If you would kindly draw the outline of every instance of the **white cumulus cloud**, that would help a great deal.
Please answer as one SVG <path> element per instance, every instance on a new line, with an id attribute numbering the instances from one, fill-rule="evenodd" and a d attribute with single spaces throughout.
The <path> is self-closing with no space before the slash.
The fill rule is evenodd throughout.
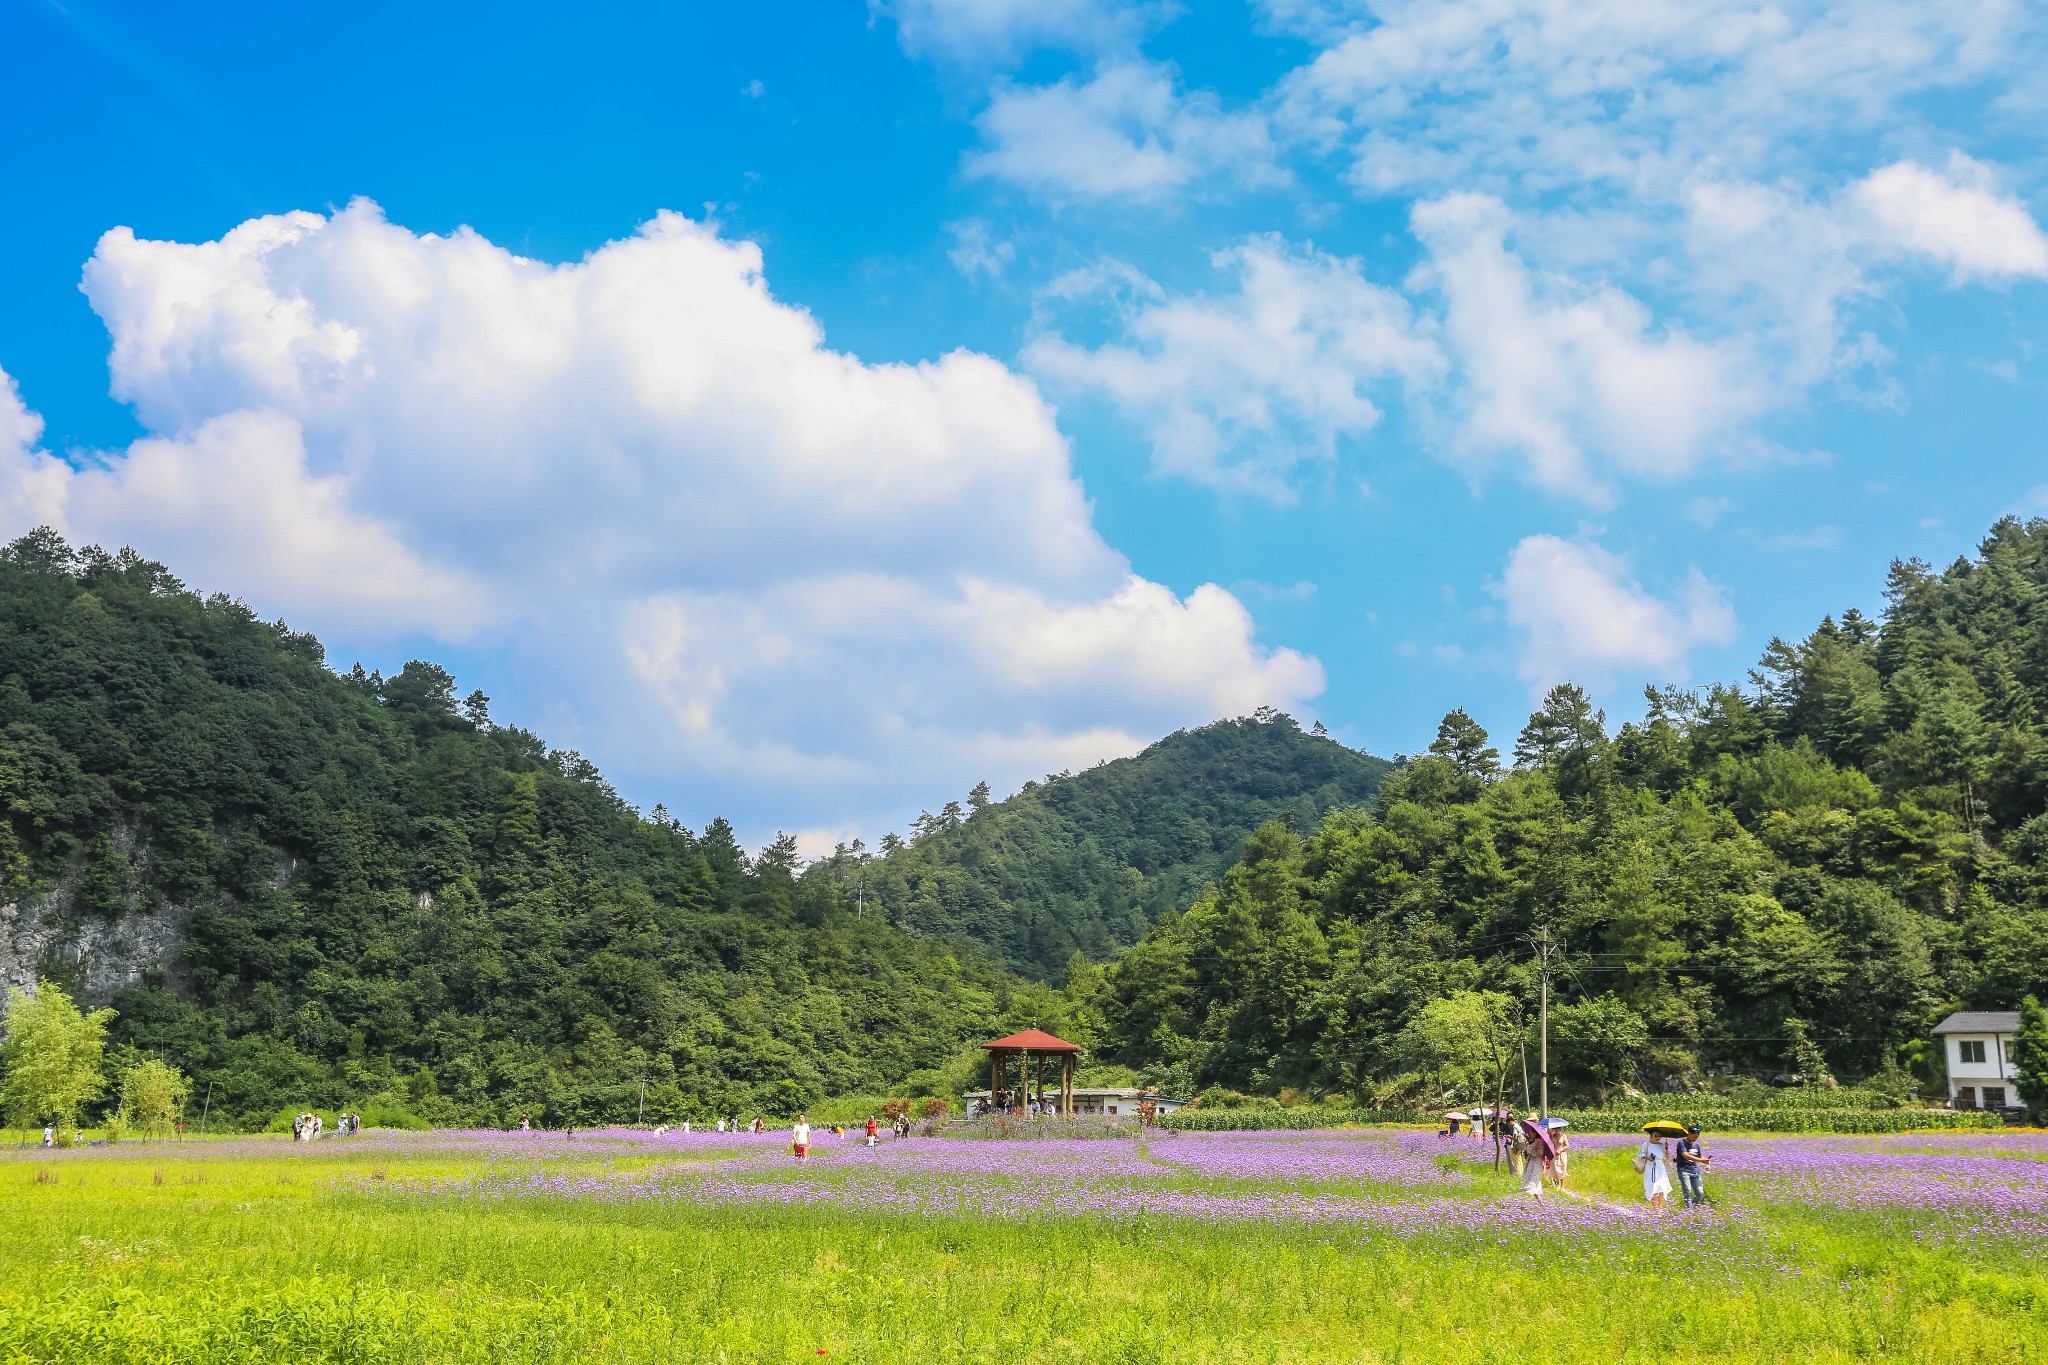
<path id="1" fill-rule="evenodd" d="M 1959 153 L 1952 158 L 1949 176 L 1912 161 L 1902 161 L 1880 168 L 1853 187 L 1850 198 L 1868 217 L 1879 241 L 1905 252 L 1927 256 L 1949 267 L 1957 281 L 2011 277 L 2048 278 L 2048 239 L 2025 206 L 1994 189 L 1982 167 Z"/>
<path id="2" fill-rule="evenodd" d="M 975 122 L 984 144 L 965 162 L 969 175 L 999 179 L 1035 191 L 1056 202 L 1093 199 L 1158 200 L 1213 176 L 1238 184 L 1273 184 L 1282 180 L 1264 115 L 1251 111 L 1226 112 L 1215 94 L 1179 90 L 1170 67 L 1145 61 L 1119 60 L 1105 63 L 1085 82 L 1069 78 L 1045 86 L 1001 87 Z"/>
<path id="3" fill-rule="evenodd" d="M 1694 571 L 1672 598 L 1657 597 L 1640 586 L 1625 560 L 1589 542 L 1533 534 L 1517 544 L 1496 587 L 1508 623 L 1520 636 L 1517 669 L 1535 694 L 1562 680 L 1598 685 L 1625 673 L 1667 678 L 1676 674 L 1693 648 L 1732 641 L 1737 623 L 1723 589 Z"/>
<path id="4" fill-rule="evenodd" d="M 1708 455 L 1714 441 L 1761 410 L 1764 396 L 1739 347 L 1698 339 L 1672 327 L 1658 328 L 1646 306 L 1622 291 L 1539 275 L 1506 246 L 1511 216 L 1496 198 L 1465 194 L 1417 205 L 1413 226 L 1430 254 L 1422 278 L 1443 297 L 1445 330 L 1465 381 L 1463 441 L 1479 453 L 1506 451 L 1523 458 L 1534 481 L 1555 489 L 1605 497 L 1608 472 L 1663 479 L 1683 477 Z"/>
<path id="5" fill-rule="evenodd" d="M 1051 383 L 1098 389 L 1147 432 L 1156 469 L 1205 483 L 1284 500 L 1292 495 L 1291 475 L 1300 461 L 1334 459 L 1340 438 L 1357 438 L 1371 429 L 1383 415 L 1370 392 L 1390 382 L 1415 388 L 1432 384 L 1445 365 L 1437 345 L 1399 293 L 1367 280 L 1360 262 L 1290 245 L 1276 237 L 1257 237 L 1214 256 L 1214 266 L 1237 275 L 1237 291 L 1220 298 L 1163 298 L 1150 288 L 1123 321 L 1125 342 L 1087 349 L 1054 334 L 1034 341 L 1023 354 L 1026 365 Z"/>
<path id="6" fill-rule="evenodd" d="M 798 821 L 818 825 L 914 806 L 984 776 L 1000 782 L 1120 751 L 1171 727 L 1266 703 L 1298 707 L 1323 686 L 1314 660 L 1258 644 L 1242 604 L 1215 586 L 1182 596 L 1140 578 L 1097 533 L 1050 410 L 1029 382 L 992 359 L 962 351 L 919 365 L 870 365 L 827 346 L 816 320 L 770 295 L 757 248 L 670 213 L 571 264 L 525 260 L 473 233 L 415 235 L 361 201 L 336 214 L 258 218 L 207 244 L 155 242 L 109 231 L 87 269 L 84 288 L 112 334 L 113 386 L 153 433 L 127 450 L 67 462 L 33 448 L 37 424 L 9 387 L 0 391 L 0 507 L 11 533 L 48 520 L 78 538 L 132 544 L 189 577 L 362 647 L 426 631 L 503 659 L 500 698 L 526 696 L 544 724 L 681 811 L 713 784 Z"/>
<path id="7" fill-rule="evenodd" d="M 1171 12 L 1164 3 L 1126 3 L 1121 0 L 871 0 L 871 10 L 894 21 L 902 48 L 913 56 L 969 66 L 1007 64 L 1042 46 L 1087 51 L 1125 47 Z"/>

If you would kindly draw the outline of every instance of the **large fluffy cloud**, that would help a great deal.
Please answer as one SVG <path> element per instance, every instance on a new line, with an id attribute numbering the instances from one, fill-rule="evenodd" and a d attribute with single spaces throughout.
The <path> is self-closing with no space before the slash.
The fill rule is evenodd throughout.
<path id="1" fill-rule="evenodd" d="M 559 690 L 568 732 L 644 790 L 664 771 L 781 796 L 795 819 L 844 819 L 988 776 L 1002 780 L 1128 749 L 1162 729 L 1265 703 L 1299 705 L 1323 685 L 1314 660 L 1258 644 L 1245 609 L 1214 586 L 1181 597 L 1141 578 L 1098 535 L 1051 414 L 1030 383 L 991 359 L 961 351 L 922 365 L 870 365 L 827 347 L 814 318 L 770 296 L 757 249 L 670 214 L 570 265 L 525 260 L 468 231 L 419 236 L 362 201 L 331 217 L 302 213 L 250 221 L 212 243 L 149 242 L 121 228 L 106 234 L 86 271 L 85 292 L 112 332 L 113 385 L 154 434 L 126 451 L 70 463 L 34 450 L 34 421 L 8 388 L 0 402 L 0 503 L 14 531 L 40 519 L 81 538 L 133 544 L 204 583 L 360 644 L 421 632 L 499 650 L 531 687 Z"/>
<path id="2" fill-rule="evenodd" d="M 1625 673 L 1662 680 L 1678 675 L 1693 648 L 1731 641 L 1736 621 L 1722 589 L 1694 571 L 1672 598 L 1657 597 L 1640 586 L 1625 560 L 1589 542 L 1536 534 L 1521 541 L 1513 550 L 1497 590 L 1508 622 L 1520 636 L 1517 669 L 1534 694 L 1561 680 L 1604 686 Z"/>

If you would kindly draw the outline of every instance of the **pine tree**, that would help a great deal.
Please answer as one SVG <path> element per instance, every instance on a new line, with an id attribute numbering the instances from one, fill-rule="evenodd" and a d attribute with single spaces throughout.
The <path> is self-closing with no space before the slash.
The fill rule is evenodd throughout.
<path id="1" fill-rule="evenodd" d="M 1488 744 L 1489 734 L 1461 707 L 1445 715 L 1440 723 L 1436 738 L 1429 746 L 1430 753 L 1449 758 L 1461 775 L 1488 780 L 1500 773 L 1499 751 Z"/>
<path id="2" fill-rule="evenodd" d="M 1514 753 L 1518 768 L 1550 768 L 1570 756 L 1580 755 L 1605 743 L 1604 714 L 1594 708 L 1586 693 L 1576 685 L 1565 681 L 1550 688 L 1539 710 L 1532 714 L 1517 740 Z"/>

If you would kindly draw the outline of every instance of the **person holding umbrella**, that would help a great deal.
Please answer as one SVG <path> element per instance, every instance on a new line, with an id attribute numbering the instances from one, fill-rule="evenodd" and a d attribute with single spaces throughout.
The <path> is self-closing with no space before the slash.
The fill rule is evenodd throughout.
<path id="1" fill-rule="evenodd" d="M 1661 1208 L 1666 1206 L 1672 1188 L 1666 1150 L 1662 1139 L 1668 1137 L 1684 1137 L 1686 1133 L 1684 1126 L 1668 1119 L 1644 1125 L 1646 1137 L 1635 1153 L 1633 1160 L 1634 1167 L 1643 1176 L 1645 1200 L 1654 1207 Z"/>
<path id="2" fill-rule="evenodd" d="M 1568 1187 L 1568 1170 L 1570 1143 L 1569 1135 L 1565 1130 L 1568 1126 L 1568 1120 L 1554 1117 L 1543 1120 L 1542 1124 L 1552 1140 L 1553 1154 L 1550 1165 L 1552 1182 L 1562 1191 Z"/>
<path id="3" fill-rule="evenodd" d="M 1532 1196 L 1540 1203 L 1543 1199 L 1544 1172 L 1554 1153 L 1554 1147 L 1548 1129 L 1526 1119 L 1516 1124 L 1514 1142 L 1521 1156 L 1520 1192 Z"/>

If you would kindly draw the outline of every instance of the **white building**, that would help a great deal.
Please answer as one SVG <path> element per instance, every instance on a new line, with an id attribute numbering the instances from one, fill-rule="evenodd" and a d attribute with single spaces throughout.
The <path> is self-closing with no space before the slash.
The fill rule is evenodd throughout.
<path id="1" fill-rule="evenodd" d="M 2010 1056 L 2019 1025 L 2018 1011 L 1965 1011 L 1951 1014 L 1934 1029 L 1934 1035 L 1944 1043 L 1950 1106 L 1956 1109 L 1977 1109 L 1995 1111 L 2020 1105 Z"/>

